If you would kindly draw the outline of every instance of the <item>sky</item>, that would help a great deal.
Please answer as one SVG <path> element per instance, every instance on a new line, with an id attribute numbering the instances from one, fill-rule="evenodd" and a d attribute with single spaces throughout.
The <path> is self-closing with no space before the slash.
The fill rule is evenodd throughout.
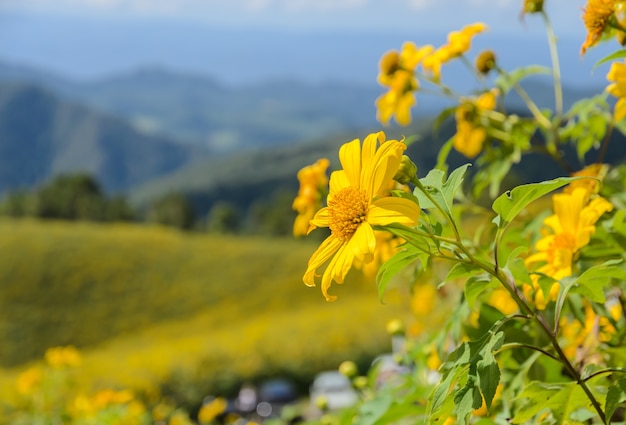
<path id="1" fill-rule="evenodd" d="M 359 82 L 372 79 L 378 59 L 386 50 L 399 47 L 404 40 L 413 39 L 418 44 L 443 44 L 446 33 L 476 21 L 484 21 L 490 29 L 484 40 L 498 42 L 503 58 L 527 60 L 541 42 L 545 47 L 545 30 L 540 16 L 519 17 L 523 0 L 0 0 L 0 61 L 42 68 L 72 79 L 92 80 L 146 66 L 153 66 L 214 76 L 219 80 L 232 84 L 287 75 L 313 80 L 342 78 Z M 572 68 L 583 62 L 576 52 L 586 35 L 580 17 L 585 0 L 544 0 L 559 39 L 566 42 Z M 602 55 L 591 51 L 585 61 L 587 66 Z M 369 66 L 367 72 L 356 72 Z M 545 49 L 539 54 L 546 58 Z"/>

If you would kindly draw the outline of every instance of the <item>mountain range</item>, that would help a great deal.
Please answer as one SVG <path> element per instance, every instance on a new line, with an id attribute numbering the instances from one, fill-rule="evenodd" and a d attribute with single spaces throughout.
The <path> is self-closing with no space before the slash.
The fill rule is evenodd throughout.
<path id="1" fill-rule="evenodd" d="M 272 191 L 283 189 L 296 190 L 298 169 L 320 157 L 327 157 L 336 162 L 338 145 L 348 140 L 365 137 L 368 133 L 383 128 L 375 119 L 374 99 L 381 93 L 376 87 L 334 83 L 306 83 L 294 80 L 272 80 L 247 86 L 231 87 L 205 76 L 184 74 L 157 68 L 145 68 L 91 82 L 76 82 L 42 70 L 0 62 L 0 194 L 11 190 L 32 188 L 61 173 L 84 171 L 95 176 L 107 192 L 126 194 L 136 206 L 144 205 L 170 192 L 183 192 L 192 198 L 200 214 L 204 214 L 216 200 L 226 199 L 244 207 L 256 199 L 270 196 Z M 419 134 L 422 140 L 410 148 L 419 150 L 420 169 L 434 166 L 438 147 L 454 133 L 453 123 L 445 123 L 439 135 L 432 133 L 432 115 L 447 104 L 438 99 L 419 95 L 414 125 L 408 128 L 385 127 L 390 137 Z M 525 88 L 541 107 L 551 107 L 553 94 L 545 79 L 534 78 L 527 81 Z M 598 93 L 601 87 L 568 87 L 564 95 L 566 107 L 583 97 Z M 519 99 L 512 96 L 507 99 L 507 106 L 519 106 Z"/>

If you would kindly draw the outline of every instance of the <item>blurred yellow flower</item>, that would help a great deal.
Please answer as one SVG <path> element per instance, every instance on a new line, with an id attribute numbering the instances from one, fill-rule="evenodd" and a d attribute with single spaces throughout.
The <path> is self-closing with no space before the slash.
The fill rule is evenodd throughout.
<path id="1" fill-rule="evenodd" d="M 597 44 L 607 29 L 611 25 L 611 21 L 616 19 L 615 13 L 617 8 L 621 1 L 611 0 L 588 0 L 586 6 L 583 10 L 582 19 L 587 31 L 587 35 L 585 40 L 581 47 L 580 55 L 584 54 L 588 48 Z"/>
<path id="2" fill-rule="evenodd" d="M 374 233 L 376 240 L 376 248 L 373 255 L 373 259 L 369 262 L 365 262 L 355 259 L 354 266 L 362 271 L 364 276 L 369 279 L 373 279 L 377 274 L 382 264 L 391 258 L 398 250 L 399 246 L 403 244 L 406 240 L 395 236 L 389 232 L 375 231 Z"/>
<path id="3" fill-rule="evenodd" d="M 20 394 L 27 395 L 32 393 L 36 389 L 37 385 L 41 382 L 43 373 L 41 369 L 37 367 L 32 367 L 19 374 L 16 383 L 17 389 Z"/>
<path id="4" fill-rule="evenodd" d="M 585 167 L 578 171 L 571 174 L 572 177 L 594 177 L 592 178 L 575 180 L 569 184 L 564 188 L 564 192 L 570 193 L 577 188 L 584 188 L 589 195 L 596 194 L 600 191 L 601 182 L 605 177 L 609 167 L 607 164 L 600 164 L 596 163 Z"/>
<path id="5" fill-rule="evenodd" d="M 221 414 L 224 413 L 227 407 L 227 401 L 222 397 L 217 397 L 209 402 L 202 405 L 198 413 L 198 421 L 202 424 L 206 424 L 211 422 Z"/>
<path id="6" fill-rule="evenodd" d="M 294 222 L 293 229 L 293 233 L 295 237 L 306 235 L 309 230 L 309 223 L 315 214 L 315 212 L 321 208 L 321 202 L 324 195 L 327 191 L 328 179 L 326 175 L 326 171 L 329 165 L 329 159 L 323 158 L 318 160 L 313 164 L 305 167 L 300 170 L 297 175 L 300 185 L 298 194 L 292 203 L 292 207 L 298 214 Z"/>
<path id="7" fill-rule="evenodd" d="M 105 408 L 110 405 L 115 404 L 125 404 L 133 400 L 134 396 L 132 392 L 128 390 L 117 391 L 110 389 L 106 389 L 98 392 L 93 396 L 93 404 L 97 409 L 101 409 Z"/>
<path id="8" fill-rule="evenodd" d="M 317 274 L 317 269 L 330 260 L 322 276 L 322 292 L 329 302 L 337 298 L 327 294 L 332 282 L 343 283 L 345 277 L 355 261 L 367 262 L 372 261 L 376 245 L 376 240 L 372 226 L 398 223 L 410 226 L 416 225 L 420 210 L 417 204 L 404 198 L 384 196 L 384 192 L 398 169 L 406 145 L 400 141 L 392 140 L 387 141 L 384 132 L 369 134 L 365 139 L 362 146 L 358 138 L 340 147 L 339 156 L 343 169 L 332 173 L 330 180 L 330 191 L 327 198 L 327 206 L 318 211 L 311 221 L 312 227 L 330 227 L 331 234 L 311 256 L 303 280 L 306 285 L 314 287 Z"/>
<path id="9" fill-rule="evenodd" d="M 417 317 L 424 317 L 429 315 L 433 310 L 436 303 L 437 294 L 437 290 L 433 284 L 429 283 L 418 283 L 413 287 L 413 291 L 410 302 L 411 310 Z"/>
<path id="10" fill-rule="evenodd" d="M 415 68 L 424 58 L 432 52 L 433 47 L 429 45 L 418 48 L 414 43 L 406 42 L 403 46 L 401 52 L 393 51 L 387 52 L 381 59 L 379 66 L 380 70 L 377 79 L 380 85 L 390 88 L 387 92 L 376 99 L 377 119 L 382 123 L 386 125 L 393 116 L 399 125 L 408 125 L 411 121 L 410 109 L 416 104 L 414 92 L 419 88 L 419 83 L 415 76 Z"/>
<path id="11" fill-rule="evenodd" d="M 66 346 L 64 347 L 53 347 L 46 350 L 45 355 L 46 362 L 51 366 L 55 368 L 59 368 L 67 366 L 72 367 L 79 366 L 82 360 L 80 353 L 74 346 Z"/>
<path id="12" fill-rule="evenodd" d="M 471 40 L 476 35 L 488 29 L 484 23 L 478 22 L 463 27 L 460 31 L 454 31 L 448 34 L 447 44 L 440 47 L 431 54 L 425 57 L 422 62 L 422 66 L 425 72 L 430 73 L 435 81 L 439 81 L 441 73 L 441 68 L 442 64 L 446 63 L 455 58 L 467 52 L 471 47 Z"/>
<path id="13" fill-rule="evenodd" d="M 498 310 L 505 315 L 509 315 L 518 311 L 518 305 L 513 299 L 508 291 L 505 288 L 499 287 L 492 291 L 488 300 L 488 304 L 494 307 Z"/>
<path id="14" fill-rule="evenodd" d="M 589 193 L 584 187 L 578 187 L 571 191 L 553 195 L 553 205 L 555 213 L 544 220 L 544 224 L 551 232 L 536 243 L 535 248 L 538 252 L 530 256 L 526 260 L 527 266 L 532 266 L 538 263 L 543 263 L 536 271 L 559 280 L 572 274 L 572 263 L 577 252 L 589 243 L 591 235 L 595 232 L 595 222 L 606 212 L 612 210 L 612 204 L 599 196 L 589 202 Z M 558 292 L 558 284 L 553 285 L 549 294 L 543 294 L 537 283 L 538 276 L 534 275 L 534 288 L 525 287 L 524 290 L 527 296 L 531 296 L 534 289 L 536 306 L 540 309 L 545 308 L 547 300 L 554 300 Z"/>
<path id="15" fill-rule="evenodd" d="M 455 134 L 453 144 L 455 149 L 470 159 L 476 157 L 482 150 L 483 144 L 487 136 L 486 128 L 480 122 L 481 114 L 487 111 L 494 110 L 497 103 L 497 90 L 494 89 L 482 94 L 477 99 L 469 98 L 464 98 L 456 109 L 455 113 L 457 133 Z"/>
<path id="16" fill-rule="evenodd" d="M 623 120 L 626 116 L 626 63 L 622 62 L 613 62 L 607 76 L 607 80 L 612 81 L 606 89 L 607 92 L 618 98 L 615 106 L 614 115 L 615 120 Z"/>

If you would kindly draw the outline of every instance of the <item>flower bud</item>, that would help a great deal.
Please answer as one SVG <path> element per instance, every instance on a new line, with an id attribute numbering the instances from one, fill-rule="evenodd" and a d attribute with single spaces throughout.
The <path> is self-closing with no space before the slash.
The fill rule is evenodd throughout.
<path id="1" fill-rule="evenodd" d="M 347 360 L 349 361 L 345 361 L 340 364 L 338 369 L 341 374 L 349 378 L 351 378 L 357 375 L 358 371 L 356 364 L 352 361 Z"/>
<path id="2" fill-rule="evenodd" d="M 523 9 L 523 13 L 539 13 L 543 11 L 544 0 L 524 0 Z"/>
<path id="3" fill-rule="evenodd" d="M 358 376 L 353 379 L 353 384 L 355 388 L 359 389 L 363 389 L 367 387 L 369 382 L 368 383 L 368 378 L 365 376 Z"/>
<path id="4" fill-rule="evenodd" d="M 395 176 L 394 175 L 394 180 L 401 184 L 406 184 L 412 181 L 412 179 L 416 176 L 417 172 L 417 167 L 411 160 L 407 155 L 402 155 L 400 166 Z"/>
<path id="5" fill-rule="evenodd" d="M 387 332 L 391 335 L 403 335 L 405 331 L 404 325 L 402 321 L 399 319 L 395 319 L 388 322 L 386 328 Z"/>
<path id="6" fill-rule="evenodd" d="M 494 52 L 491 50 L 485 50 L 480 52 L 475 61 L 475 66 L 478 72 L 484 75 L 488 74 L 491 70 L 495 68 L 496 64 L 496 58 Z"/>

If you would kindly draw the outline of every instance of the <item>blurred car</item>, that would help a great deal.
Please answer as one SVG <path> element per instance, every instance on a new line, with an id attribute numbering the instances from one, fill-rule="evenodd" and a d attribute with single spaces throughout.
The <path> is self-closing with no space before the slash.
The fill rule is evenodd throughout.
<path id="1" fill-rule="evenodd" d="M 350 407 L 357 403 L 358 399 L 358 395 L 351 382 L 347 377 L 337 371 L 327 371 L 317 374 L 310 388 L 310 399 L 313 406 L 315 406 L 322 400 L 326 408 L 330 410 L 335 410 Z"/>

